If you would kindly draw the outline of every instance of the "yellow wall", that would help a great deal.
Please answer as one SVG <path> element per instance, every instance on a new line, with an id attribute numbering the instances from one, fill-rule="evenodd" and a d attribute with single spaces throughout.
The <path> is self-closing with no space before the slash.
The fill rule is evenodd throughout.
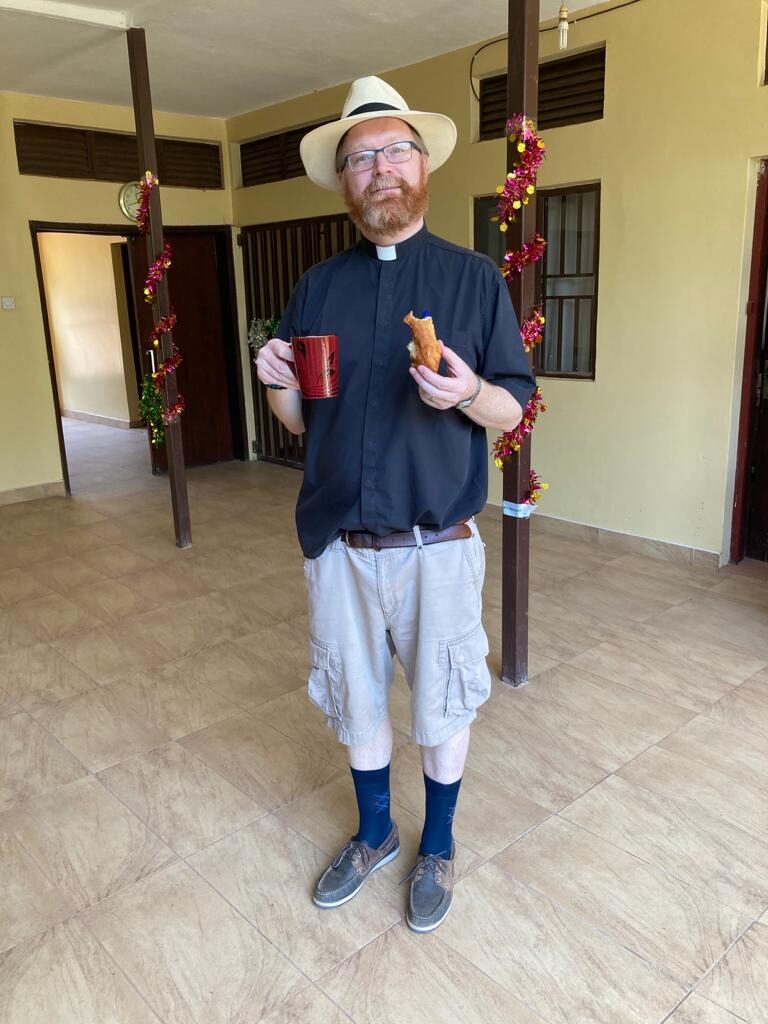
<path id="1" fill-rule="evenodd" d="M 743 350 L 745 261 L 749 257 L 756 157 L 768 154 L 768 90 L 758 86 L 761 27 L 761 0 L 647 0 L 571 26 L 569 51 L 607 42 L 605 119 L 546 132 L 548 156 L 539 180 L 544 187 L 600 180 L 602 190 L 596 381 L 542 380 L 549 409 L 536 429 L 533 458 L 535 467 L 551 485 L 541 512 L 573 521 L 713 551 L 727 549 L 733 467 L 735 404 Z M 456 120 L 460 143 L 450 161 L 433 176 L 429 227 L 459 244 L 472 246 L 472 197 L 491 193 L 504 177 L 504 141 L 475 143 L 476 106 L 468 85 L 472 47 L 384 75 L 416 109 L 441 110 Z M 339 198 L 316 188 L 304 178 L 233 192 L 234 222 L 240 225 L 340 211 Z M 230 143 L 339 114 L 347 86 L 321 92 L 233 119 L 226 124 Z M 475 68 L 483 75 L 505 70 L 505 41 L 481 53 Z M 556 32 L 540 33 L 541 56 L 556 54 Z M 500 474 L 492 473 L 492 500 L 500 501 Z"/>
<path id="2" fill-rule="evenodd" d="M 47 233 L 40 236 L 40 250 L 61 410 L 109 418 L 127 426 L 130 419 L 114 277 L 110 245 L 119 240 L 111 236 Z M 135 391 L 135 378 L 132 362 L 128 367 L 134 380 Z"/>
<path id="3" fill-rule="evenodd" d="M 30 220 L 117 225 L 127 224 L 117 206 L 119 184 L 18 175 L 13 130 L 14 119 L 84 126 L 120 131 L 134 131 L 133 114 L 130 109 L 0 92 L 0 293 L 16 298 L 16 311 L 0 313 L 0 492 L 62 480 L 51 384 L 47 362 L 39 295 L 29 227 Z M 167 187 L 162 190 L 163 218 L 169 225 L 216 225 L 232 223 L 230 187 L 215 192 Z M 174 137 L 225 141 L 224 120 L 155 113 L 156 133 Z M 229 181 L 229 153 L 223 145 L 225 183 Z"/>

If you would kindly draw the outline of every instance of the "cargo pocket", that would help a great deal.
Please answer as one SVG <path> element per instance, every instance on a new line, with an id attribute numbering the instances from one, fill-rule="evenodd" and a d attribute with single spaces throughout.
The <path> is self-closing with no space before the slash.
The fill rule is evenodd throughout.
<path id="1" fill-rule="evenodd" d="M 489 650 L 488 640 L 482 625 L 478 625 L 474 630 L 462 637 L 450 641 L 440 642 L 439 661 L 444 666 L 447 675 L 444 705 L 444 713 L 446 717 L 463 714 L 469 711 L 473 711 L 489 697 L 491 688 L 491 679 L 486 660 Z"/>
<path id="2" fill-rule="evenodd" d="M 308 694 L 311 701 L 329 718 L 341 720 L 340 705 L 337 698 L 341 677 L 341 663 L 336 645 L 310 637 L 310 651 L 312 666 L 308 683 Z"/>

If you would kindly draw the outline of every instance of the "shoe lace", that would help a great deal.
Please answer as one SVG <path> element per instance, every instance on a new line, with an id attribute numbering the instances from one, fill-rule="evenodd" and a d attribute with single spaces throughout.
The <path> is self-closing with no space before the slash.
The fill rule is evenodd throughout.
<path id="1" fill-rule="evenodd" d="M 419 881 L 427 875 L 431 873 L 436 884 L 444 888 L 444 884 L 446 876 L 446 864 L 444 859 L 438 855 L 426 855 L 419 859 L 409 874 L 402 880 L 401 885 L 411 881 Z"/>
<path id="2" fill-rule="evenodd" d="M 366 868 L 370 858 L 370 852 L 368 847 L 362 841 L 350 840 L 340 851 L 332 863 L 333 869 L 338 869 L 347 858 L 355 869 Z"/>

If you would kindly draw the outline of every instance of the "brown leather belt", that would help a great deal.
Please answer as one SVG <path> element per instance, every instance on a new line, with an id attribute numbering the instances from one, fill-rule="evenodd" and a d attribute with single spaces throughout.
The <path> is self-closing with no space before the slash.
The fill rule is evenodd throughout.
<path id="1" fill-rule="evenodd" d="M 417 546 L 416 536 L 413 531 L 401 532 L 394 533 L 381 537 L 366 531 L 343 531 L 340 538 L 351 547 L 378 550 L 393 548 L 400 548 Z M 424 546 L 450 540 L 467 539 L 472 536 L 472 530 L 465 520 L 441 530 L 421 528 L 421 536 Z"/>

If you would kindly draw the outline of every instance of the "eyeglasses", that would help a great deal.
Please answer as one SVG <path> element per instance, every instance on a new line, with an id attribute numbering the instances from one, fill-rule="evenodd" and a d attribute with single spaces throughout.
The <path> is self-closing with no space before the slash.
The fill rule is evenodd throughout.
<path id="1" fill-rule="evenodd" d="M 375 165 L 377 153 L 383 153 L 387 162 L 395 164 L 407 162 L 411 159 L 413 150 L 423 154 L 424 150 L 413 141 L 408 140 L 393 143 L 381 148 L 355 152 L 346 156 L 339 167 L 339 174 L 347 164 L 353 172 L 357 173 L 369 170 Z"/>

